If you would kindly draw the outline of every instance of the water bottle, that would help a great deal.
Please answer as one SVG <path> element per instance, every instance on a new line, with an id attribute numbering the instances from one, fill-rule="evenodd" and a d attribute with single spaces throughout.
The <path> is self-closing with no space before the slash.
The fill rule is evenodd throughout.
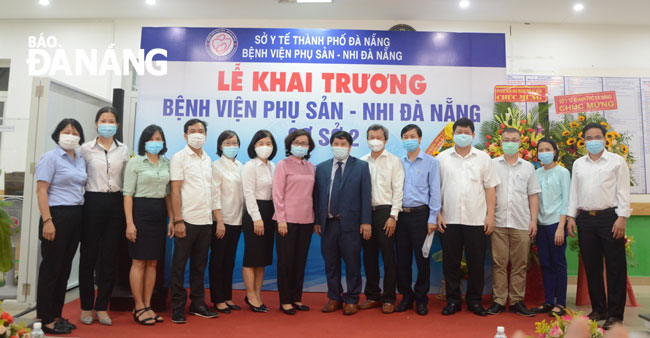
<path id="1" fill-rule="evenodd" d="M 31 333 L 31 338 L 43 338 L 45 337 L 44 333 L 42 329 L 42 324 L 41 322 L 37 322 L 33 324 L 33 329 Z"/>
<path id="2" fill-rule="evenodd" d="M 505 328 L 502 326 L 498 326 L 497 328 L 497 332 L 494 337 L 495 338 L 507 338 L 506 334 L 505 333 Z"/>

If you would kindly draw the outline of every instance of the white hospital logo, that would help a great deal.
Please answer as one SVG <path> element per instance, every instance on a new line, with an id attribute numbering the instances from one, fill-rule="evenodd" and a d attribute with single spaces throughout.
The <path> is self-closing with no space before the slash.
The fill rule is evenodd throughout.
<path id="1" fill-rule="evenodd" d="M 226 60 L 233 56 L 237 49 L 238 43 L 236 35 L 228 29 L 223 28 L 214 30 L 209 34 L 206 40 L 206 50 L 211 57 L 218 60 Z"/>

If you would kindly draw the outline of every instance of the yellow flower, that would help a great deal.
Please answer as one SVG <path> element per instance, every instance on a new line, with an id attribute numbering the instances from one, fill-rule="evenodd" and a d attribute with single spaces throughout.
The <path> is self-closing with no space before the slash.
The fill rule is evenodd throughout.
<path id="1" fill-rule="evenodd" d="M 578 136 L 580 139 L 583 139 L 583 132 L 581 131 Z"/>
<path id="2" fill-rule="evenodd" d="M 581 140 L 578 141 L 577 144 L 579 148 L 581 148 L 585 146 L 585 141 L 581 139 Z"/>
<path id="3" fill-rule="evenodd" d="M 569 123 L 569 126 L 573 129 L 577 128 L 579 124 L 577 123 L 579 122 L 573 121 Z"/>
<path id="4" fill-rule="evenodd" d="M 613 131 L 614 134 L 615 132 L 615 137 L 617 138 L 621 137 L 621 133 L 620 135 L 617 131 Z"/>
<path id="5" fill-rule="evenodd" d="M 615 138 L 615 134 L 612 132 L 607 132 L 605 136 L 606 136 L 607 140 L 611 140 Z"/>
<path id="6" fill-rule="evenodd" d="M 625 145 L 621 145 L 621 149 L 625 155 L 626 153 L 627 155 L 628 151 L 629 151 L 627 146 Z"/>
<path id="7" fill-rule="evenodd" d="M 571 133 L 567 130 L 566 130 L 562 132 L 562 136 L 566 136 L 565 137 L 569 135 Z"/>
<path id="8" fill-rule="evenodd" d="M 436 156 L 440 154 L 440 151 L 434 151 L 432 155 L 435 157 Z"/>
<path id="9" fill-rule="evenodd" d="M 607 129 L 611 128 L 610 127 L 607 123 L 603 121 L 604 122 L 599 123 L 602 125 Z"/>
<path id="10" fill-rule="evenodd" d="M 610 140 L 606 140 L 605 145 L 606 147 L 610 147 L 611 145 L 611 144 Z"/>
<path id="11" fill-rule="evenodd" d="M 453 139 L 453 137 L 451 136 L 445 136 L 445 139 L 448 140 L 448 141 Z"/>
<path id="12" fill-rule="evenodd" d="M 569 138 L 566 142 L 566 144 L 570 146 L 576 143 L 576 139 L 574 138 Z"/>
<path id="13" fill-rule="evenodd" d="M 578 117 L 578 121 L 582 122 L 585 121 L 585 116 L 581 116 L 583 115 L 579 116 Z"/>

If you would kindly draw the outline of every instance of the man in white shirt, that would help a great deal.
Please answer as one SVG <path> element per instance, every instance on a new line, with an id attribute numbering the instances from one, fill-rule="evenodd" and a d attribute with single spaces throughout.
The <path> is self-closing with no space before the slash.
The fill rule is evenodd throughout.
<path id="1" fill-rule="evenodd" d="M 534 312 L 530 311 L 523 302 L 525 294 L 527 261 L 531 239 L 535 237 L 537 231 L 538 195 L 541 191 L 536 175 L 534 166 L 529 162 L 522 159 L 518 156 L 521 143 L 521 135 L 518 129 L 506 128 L 502 131 L 501 144 L 504 154 L 492 160 L 500 180 L 500 184 L 496 188 L 496 199 L 495 230 L 490 236 L 492 255 L 493 281 L 493 304 L 487 309 L 488 314 L 496 314 L 505 311 L 506 301 L 509 297 L 509 308 L 511 312 L 524 316 L 535 316 Z M 510 276 L 508 284 L 508 262 L 511 267 Z"/>
<path id="2" fill-rule="evenodd" d="M 366 301 L 358 307 L 361 309 L 369 309 L 382 306 L 382 313 L 391 313 L 395 311 L 396 289 L 395 232 L 397 218 L 402 206 L 404 175 L 404 170 L 399 158 L 385 149 L 389 134 L 386 127 L 373 123 L 367 130 L 368 143 L 371 153 L 365 155 L 360 159 L 368 162 L 369 166 L 372 186 L 372 236 L 367 240 L 363 240 L 363 258 L 366 277 L 365 293 Z M 383 294 L 379 286 L 380 274 L 378 257 L 380 250 L 383 261 L 384 271 Z"/>
<path id="3" fill-rule="evenodd" d="M 471 146 L 474 136 L 474 123 L 465 117 L 454 122 L 453 129 L 455 146 L 444 151 L 437 157 L 440 163 L 442 207 L 437 219 L 443 253 L 443 270 L 445 278 L 447 305 L 442 311 L 442 315 L 451 315 L 461 310 L 461 293 L 460 289 L 461 271 L 461 262 L 464 249 L 468 270 L 468 284 L 466 300 L 469 310 L 480 316 L 486 316 L 487 312 L 481 305 L 484 280 L 484 264 L 487 242 L 487 238 L 494 230 L 496 197 L 495 188 L 500 182 L 492 161 L 489 155 Z"/>
<path id="4" fill-rule="evenodd" d="M 185 123 L 184 130 L 187 146 L 172 157 L 170 164 L 172 207 L 174 216 L 174 250 L 172 262 L 171 283 L 171 296 L 172 322 L 181 324 L 186 322 L 184 310 L 187 299 L 187 293 L 184 287 L 184 273 L 188 259 L 190 259 L 190 292 L 191 304 L 188 313 L 205 318 L 213 318 L 219 315 L 208 309 L 204 300 L 204 272 L 206 267 L 213 229 L 212 200 L 215 192 L 212 183 L 211 158 L 203 151 L 207 130 L 206 123 L 197 119 L 191 119 Z"/>
<path id="5" fill-rule="evenodd" d="M 581 256 L 584 263 L 592 309 L 589 318 L 595 320 L 607 319 L 603 326 L 605 329 L 623 321 L 626 298 L 627 266 L 625 248 L 625 233 L 626 221 L 630 216 L 630 184 L 629 169 L 623 157 L 605 150 L 606 130 L 601 124 L 591 123 L 584 126 L 583 133 L 588 154 L 576 160 L 573 165 L 568 214 L 568 222 L 569 234 L 575 237 L 576 225 Z M 606 265 L 607 285 L 607 295 L 605 291 L 603 276 L 603 257 Z"/>

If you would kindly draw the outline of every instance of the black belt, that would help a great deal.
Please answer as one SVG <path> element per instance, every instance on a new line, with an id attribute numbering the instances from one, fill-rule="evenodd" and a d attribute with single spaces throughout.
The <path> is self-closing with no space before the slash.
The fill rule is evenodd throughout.
<path id="1" fill-rule="evenodd" d="M 429 209 L 430 208 L 426 205 L 422 205 L 424 206 L 412 207 L 404 207 L 402 208 L 402 212 L 407 213 L 415 213 L 417 212 L 428 211 Z"/>
<path id="2" fill-rule="evenodd" d="M 606 214 L 608 214 L 614 212 L 616 208 L 612 207 L 613 208 L 609 208 L 601 210 L 594 210 L 590 211 L 584 210 L 580 210 L 580 215 L 587 216 L 600 216 Z"/>
<path id="3" fill-rule="evenodd" d="M 372 209 L 374 211 L 390 210 L 392 207 L 392 205 L 379 205 L 377 206 L 373 206 Z"/>
<path id="4" fill-rule="evenodd" d="M 336 215 L 338 216 L 331 217 L 333 218 L 329 218 L 328 217 L 327 222 L 334 221 L 340 222 L 340 216 Z"/>

